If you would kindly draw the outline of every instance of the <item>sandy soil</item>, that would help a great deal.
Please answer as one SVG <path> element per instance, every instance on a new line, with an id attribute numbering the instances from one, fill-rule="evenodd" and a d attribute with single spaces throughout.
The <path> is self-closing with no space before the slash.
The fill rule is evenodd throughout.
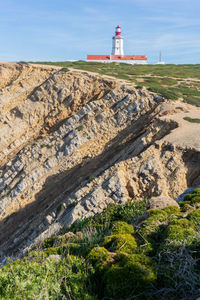
<path id="1" fill-rule="evenodd" d="M 177 101 L 173 102 L 167 102 L 169 103 L 163 105 L 163 112 L 168 110 L 172 112 L 161 118 L 171 119 L 176 121 L 179 125 L 179 127 L 175 129 L 163 139 L 167 142 L 170 142 L 177 145 L 182 147 L 193 148 L 200 150 L 200 123 L 192 123 L 187 121 L 182 118 L 187 117 L 200 119 L 200 108 L 191 105 L 183 102 L 181 101 Z M 178 107 L 182 107 L 182 110 L 178 108 Z"/>

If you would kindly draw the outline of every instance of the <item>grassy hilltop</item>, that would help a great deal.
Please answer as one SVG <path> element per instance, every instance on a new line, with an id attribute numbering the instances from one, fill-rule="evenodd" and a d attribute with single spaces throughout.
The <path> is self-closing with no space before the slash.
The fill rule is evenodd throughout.
<path id="1" fill-rule="evenodd" d="M 121 79 L 127 80 L 133 83 L 138 87 L 144 86 L 151 91 L 159 94 L 168 99 L 175 100 L 179 98 L 183 98 L 185 102 L 198 106 L 200 106 L 200 64 L 194 65 L 134 65 L 134 66 L 121 63 L 118 65 L 114 63 L 110 63 L 108 64 L 92 62 L 76 61 L 78 62 L 38 62 L 36 63 L 51 65 L 60 66 L 64 68 L 72 67 L 78 69 L 94 72 L 97 72 L 102 75 L 107 75 L 115 77 Z"/>
<path id="2" fill-rule="evenodd" d="M 8 264 L 0 270 L 0 291 L 1 299 L 88 299 L 92 300 L 103 299 L 111 299 L 115 300 L 126 299 L 150 299 L 154 300 L 169 299 L 196 299 L 199 295 L 200 270 L 199 266 L 200 256 L 200 239 L 199 235 L 200 225 L 200 189 L 196 189 L 190 194 L 186 195 L 183 202 L 178 206 L 169 206 L 163 209 L 154 209 L 146 210 L 146 201 L 136 202 L 128 202 L 124 205 L 111 205 L 100 214 L 75 223 L 69 228 L 62 230 L 59 235 L 50 237 L 39 247 L 30 253 L 24 258 Z"/>

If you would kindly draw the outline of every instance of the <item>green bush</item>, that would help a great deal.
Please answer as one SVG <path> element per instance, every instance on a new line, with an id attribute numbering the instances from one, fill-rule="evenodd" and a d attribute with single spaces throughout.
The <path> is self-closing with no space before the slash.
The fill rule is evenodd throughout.
<path id="1" fill-rule="evenodd" d="M 159 209 L 151 209 L 147 211 L 149 216 L 149 220 L 152 221 L 150 220 L 154 221 L 152 220 L 163 222 L 161 221 L 165 221 L 167 218 L 167 214 L 163 208 L 163 210 Z"/>
<path id="2" fill-rule="evenodd" d="M 108 251 L 108 250 L 103 247 L 94 247 L 89 254 L 88 259 L 89 257 L 90 262 L 96 267 L 96 269 L 100 270 L 104 267 L 111 256 Z"/>
<path id="3" fill-rule="evenodd" d="M 193 190 L 192 192 L 187 194 L 184 198 L 182 203 L 179 204 L 186 203 L 187 203 L 193 206 L 194 204 L 199 203 L 200 203 L 200 188 Z"/>
<path id="4" fill-rule="evenodd" d="M 53 247 L 56 243 L 57 241 L 57 237 L 56 236 L 52 236 L 52 237 L 46 239 L 43 244 L 43 248 Z"/>
<path id="5" fill-rule="evenodd" d="M 180 203 L 179 204 L 182 212 L 187 212 L 191 210 L 192 209 L 194 208 L 192 207 L 190 201 L 185 201 Z"/>
<path id="6" fill-rule="evenodd" d="M 105 247 L 111 251 L 118 252 L 133 253 L 136 248 L 137 248 L 137 244 L 134 237 L 130 234 L 117 234 L 115 235 L 111 235 L 104 238 L 104 242 L 103 243 L 104 247 Z"/>
<path id="7" fill-rule="evenodd" d="M 119 254 L 116 259 L 116 263 L 112 265 L 109 269 L 107 269 L 104 275 L 103 279 L 105 283 L 105 293 L 106 297 L 111 297 L 109 298 L 118 300 L 123 299 L 127 299 L 138 293 L 144 292 L 147 289 L 155 282 L 156 278 L 156 273 L 154 269 L 154 265 L 152 261 L 147 257 L 143 255 L 139 254 L 133 254 L 127 255 Z"/>
<path id="8" fill-rule="evenodd" d="M 188 214 L 187 218 L 192 222 L 197 230 L 200 229 L 200 208 L 198 209 L 197 209 Z"/>
<path id="9" fill-rule="evenodd" d="M 182 228 L 188 228 L 192 227 L 192 223 L 187 219 L 186 218 L 183 218 L 179 219 L 174 219 L 168 224 L 173 225 L 177 225 L 181 227 Z"/>
<path id="10" fill-rule="evenodd" d="M 199 235 L 200 223 L 200 208 L 198 208 L 200 189 L 196 189 L 186 196 L 180 204 L 181 210 L 177 207 L 169 206 L 163 209 L 151 209 L 145 212 L 146 201 L 138 202 L 129 202 L 124 205 L 111 205 L 100 214 L 77 222 L 67 229 L 63 229 L 63 233 L 69 231 L 66 235 L 53 236 L 45 240 L 38 251 L 32 251 L 23 259 L 9 263 L 0 270 L 0 299 L 7 299 L 97 299 L 111 299 L 115 300 L 126 299 L 190 299 L 190 295 L 198 295 L 200 276 L 199 268 L 200 250 L 200 240 Z M 183 213 L 186 208 L 187 212 Z"/>
<path id="11" fill-rule="evenodd" d="M 167 216 L 176 215 L 180 215 L 180 208 L 176 206 L 168 206 L 164 208 L 163 207 L 163 211 L 164 211 L 169 215 Z"/>
<path id="12" fill-rule="evenodd" d="M 142 200 L 144 201 L 126 201 L 128 202 L 122 205 L 112 204 L 111 204 L 101 213 L 95 216 L 87 218 L 81 221 L 77 221 L 70 227 L 70 231 L 75 232 L 83 230 L 89 228 L 94 228 L 98 231 L 102 231 L 102 230 L 106 233 L 108 230 L 112 228 L 114 222 L 119 221 L 123 221 L 129 223 L 133 222 L 139 217 L 143 214 L 146 209 L 146 206 L 147 200 Z M 68 227 L 67 229 L 62 230 L 62 234 L 68 231 L 69 231 Z"/>
<path id="13" fill-rule="evenodd" d="M 124 234 L 128 233 L 129 234 L 133 234 L 134 232 L 134 227 L 132 225 L 126 224 L 128 223 L 121 221 L 117 221 L 119 222 L 114 223 L 111 233 L 111 235 L 120 234 Z"/>
<path id="14" fill-rule="evenodd" d="M 178 241 L 189 240 L 191 236 L 192 237 L 195 236 L 195 233 L 193 229 L 191 228 L 184 228 L 182 223 L 180 227 L 180 225 L 170 225 L 167 227 L 166 234 L 166 238 L 171 241 Z"/>
<path id="15" fill-rule="evenodd" d="M 152 233 L 154 234 L 154 238 L 156 238 L 157 239 L 160 235 L 160 225 L 167 220 L 168 216 L 166 212 L 164 210 L 158 209 L 151 209 L 147 211 L 148 215 L 148 219 L 147 219 L 142 222 L 140 227 L 138 231 L 140 235 L 144 238 L 150 237 L 150 241 L 152 241 Z"/>
<path id="16" fill-rule="evenodd" d="M 97 299 L 93 297 L 87 289 L 89 272 L 93 272 L 92 269 L 89 271 L 84 259 L 73 256 L 67 256 L 67 257 L 58 262 L 53 258 L 44 261 L 39 263 L 30 261 L 26 259 L 17 261 L 9 264 L 2 268 L 0 272 L 0 291 L 1 299 L 74 299 Z"/>

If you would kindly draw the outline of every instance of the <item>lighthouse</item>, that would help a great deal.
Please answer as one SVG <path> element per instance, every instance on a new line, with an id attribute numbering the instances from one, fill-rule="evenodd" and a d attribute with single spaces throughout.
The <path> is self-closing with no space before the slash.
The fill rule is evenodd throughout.
<path id="1" fill-rule="evenodd" d="M 147 59 L 146 55 L 124 55 L 123 45 L 123 41 L 124 39 L 121 35 L 121 29 L 119 25 L 115 28 L 115 35 L 112 39 L 112 51 L 110 56 L 110 54 L 92 55 L 87 55 L 87 62 L 92 62 L 111 63 L 125 63 L 133 65 L 136 64 L 147 64 Z"/>
<path id="2" fill-rule="evenodd" d="M 119 25 L 116 27 L 115 36 L 113 36 L 112 41 L 112 55 L 124 55 L 123 45 L 123 41 L 124 39 L 121 35 L 121 29 Z"/>

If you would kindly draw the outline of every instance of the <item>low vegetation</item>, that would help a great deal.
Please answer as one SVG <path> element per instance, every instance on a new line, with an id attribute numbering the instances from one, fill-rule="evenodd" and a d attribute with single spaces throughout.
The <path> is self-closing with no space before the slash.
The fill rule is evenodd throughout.
<path id="1" fill-rule="evenodd" d="M 200 123 L 200 119 L 198 118 L 184 117 L 183 119 L 189 122 L 194 123 Z"/>
<path id="2" fill-rule="evenodd" d="M 192 299 L 199 296 L 200 270 L 199 266 L 200 258 L 200 188 L 185 196 L 179 207 L 169 206 L 163 209 L 154 209 L 146 210 L 146 200 L 140 202 L 130 201 L 123 205 L 110 205 L 100 214 L 76 222 L 69 228 L 63 228 L 59 235 L 50 237 L 38 248 L 32 251 L 25 258 L 6 264 L 0 271 L 0 291 L 1 299 L 114 299 L 118 300 L 123 299 Z"/>
<path id="3" fill-rule="evenodd" d="M 194 65 L 131 65 L 120 63 L 121 64 L 109 63 L 88 62 L 82 61 L 77 61 L 75 62 L 36 62 L 42 64 L 53 65 L 62 67 L 61 71 L 62 70 L 66 70 L 71 67 L 92 72 L 96 72 L 102 75 L 106 75 L 111 76 L 129 81 L 133 83 L 137 88 L 146 87 L 150 91 L 154 92 L 168 99 L 175 100 L 181 98 L 188 103 L 196 106 L 200 106 L 200 64 Z"/>

